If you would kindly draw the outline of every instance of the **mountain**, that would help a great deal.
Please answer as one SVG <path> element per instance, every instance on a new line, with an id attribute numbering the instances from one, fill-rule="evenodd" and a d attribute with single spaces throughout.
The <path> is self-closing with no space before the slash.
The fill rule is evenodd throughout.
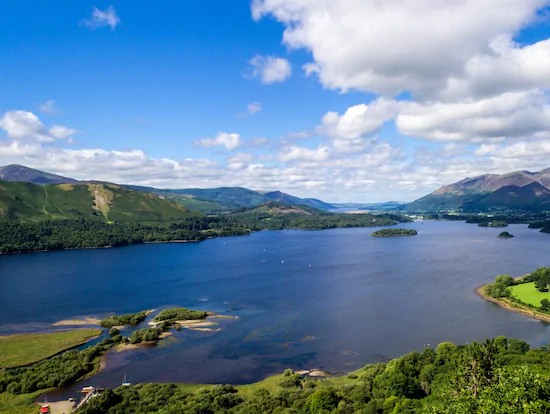
<path id="1" fill-rule="evenodd" d="M 13 164 L 1 167 L 0 168 L 0 180 L 4 181 L 21 182 L 25 182 L 42 185 L 47 184 L 65 184 L 78 182 L 77 180 L 41 171 L 20 165 Z"/>
<path id="2" fill-rule="evenodd" d="M 279 191 L 263 192 L 240 187 L 224 187 L 208 189 L 193 188 L 183 189 L 159 189 L 151 187 L 128 185 L 122 185 L 118 187 L 145 192 L 152 193 L 165 199 L 179 204 L 187 209 L 197 211 L 209 213 L 216 213 L 225 212 L 244 207 L 254 207 L 270 201 L 277 201 L 293 205 L 304 205 L 325 210 L 333 208 L 333 206 L 320 200 L 309 198 L 300 198 Z M 105 185 L 118 186 L 116 184 L 94 181 L 78 181 L 74 179 L 60 176 L 19 165 L 9 165 L 0 168 L 0 180 L 12 182 L 24 182 L 43 185 L 50 184 L 76 184 Z"/>
<path id="3" fill-rule="evenodd" d="M 304 199 L 289 195 L 280 191 L 264 192 L 263 195 L 273 201 L 281 202 L 286 204 L 293 205 L 304 205 L 315 208 L 323 210 L 328 210 L 334 208 L 334 206 L 317 199 L 311 198 L 304 198 Z"/>
<path id="4" fill-rule="evenodd" d="M 176 219 L 182 219 L 192 216 L 200 216 L 202 213 L 192 212 L 176 203 L 164 199 L 160 196 L 145 192 L 137 191 L 112 184 L 96 184 L 86 183 L 37 185 L 33 183 L 0 181 L 0 219 L 24 221 L 30 222 L 44 220 L 69 219 L 94 219 L 111 222 L 155 222 Z"/>
<path id="5" fill-rule="evenodd" d="M 332 209 L 333 206 L 320 200 L 309 198 L 300 198 L 279 191 L 263 192 L 240 187 L 224 187 L 208 189 L 193 188 L 183 189 L 158 189 L 149 187 L 129 186 L 128 187 L 161 195 L 168 199 L 176 202 L 190 209 L 207 213 L 216 213 L 229 211 L 241 208 L 254 207 L 270 201 L 275 201 L 293 205 L 303 205 L 324 210 Z"/>
<path id="6" fill-rule="evenodd" d="M 453 184 L 444 186 L 430 194 L 402 207 L 401 211 L 413 212 L 458 211 L 467 212 L 506 211 L 515 210 L 531 212 L 538 212 L 550 209 L 550 168 L 537 172 L 519 171 L 501 175 L 493 174 L 488 174 L 462 180 Z"/>

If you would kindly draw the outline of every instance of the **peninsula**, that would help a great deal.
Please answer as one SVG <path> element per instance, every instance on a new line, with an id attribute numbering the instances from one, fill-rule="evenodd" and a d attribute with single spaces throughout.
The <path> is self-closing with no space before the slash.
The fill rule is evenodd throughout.
<path id="1" fill-rule="evenodd" d="M 525 315 L 545 322 L 550 323 L 550 294 L 549 290 L 550 280 L 550 268 L 542 267 L 531 273 L 519 278 L 514 278 L 508 275 L 503 275 L 497 276 L 494 283 L 489 284 L 479 287 L 475 291 L 479 296 L 504 308 L 513 311 L 521 313 Z"/>

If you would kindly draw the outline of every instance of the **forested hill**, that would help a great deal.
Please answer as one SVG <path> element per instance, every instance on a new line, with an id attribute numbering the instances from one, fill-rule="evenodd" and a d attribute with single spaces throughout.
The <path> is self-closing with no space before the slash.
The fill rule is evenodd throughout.
<path id="1" fill-rule="evenodd" d="M 47 220 L 86 219 L 114 222 L 128 222 L 139 221 L 152 222 L 182 219 L 192 216 L 200 216 L 200 213 L 192 212 L 178 204 L 164 199 L 154 194 L 136 191 L 112 184 L 94 184 L 86 183 L 38 185 L 24 182 L 12 182 L 0 181 L 0 220 L 32 222 Z"/>
<path id="2" fill-rule="evenodd" d="M 212 217 L 189 217 L 184 219 L 154 223 L 146 223 L 134 220 L 118 221 L 109 224 L 104 220 L 95 219 L 63 220 L 46 220 L 29 223 L 11 220 L 0 220 L 0 253 L 29 252 L 33 251 L 91 247 L 120 246 L 150 242 L 188 241 L 198 241 L 213 237 L 237 235 L 245 235 L 255 231 L 264 230 L 298 229 L 315 230 L 348 227 L 367 227 L 397 224 L 408 219 L 393 215 L 347 214 L 330 213 L 304 206 L 292 206 L 280 203 L 271 202 L 258 207 Z"/>
<path id="3" fill-rule="evenodd" d="M 242 208 L 255 207 L 271 201 L 277 201 L 292 205 L 304 205 L 315 208 L 326 210 L 333 208 L 333 206 L 320 200 L 309 198 L 300 198 L 278 191 L 265 192 L 253 190 L 241 187 L 225 187 L 206 189 L 195 188 L 181 189 L 158 189 L 149 187 L 129 186 L 131 188 L 137 189 L 154 193 L 163 196 L 167 199 L 172 200 L 192 210 L 204 212 L 208 214 L 226 212 L 236 209 Z"/>

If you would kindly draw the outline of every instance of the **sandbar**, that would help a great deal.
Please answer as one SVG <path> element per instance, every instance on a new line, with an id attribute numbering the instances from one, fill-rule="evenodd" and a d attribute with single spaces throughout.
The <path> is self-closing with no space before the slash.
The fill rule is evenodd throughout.
<path id="1" fill-rule="evenodd" d="M 72 319 L 62 320 L 57 322 L 52 325 L 54 326 L 67 326 L 88 325 L 99 325 L 100 321 L 100 319 L 96 318 L 87 317 L 83 319 Z"/>

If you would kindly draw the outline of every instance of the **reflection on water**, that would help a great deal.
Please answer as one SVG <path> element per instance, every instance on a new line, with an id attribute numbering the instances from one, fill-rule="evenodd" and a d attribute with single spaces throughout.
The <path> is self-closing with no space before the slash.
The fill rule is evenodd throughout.
<path id="1" fill-rule="evenodd" d="M 509 240 L 496 239 L 500 229 L 482 228 L 457 222 L 425 222 L 406 224 L 419 232 L 419 236 L 404 238 L 371 238 L 372 229 L 338 229 L 322 231 L 259 232 L 250 236 L 208 240 L 202 243 L 145 245 L 114 249 L 89 250 L 0 257 L 0 332 L 41 331 L 51 323 L 79 315 L 104 315 L 110 312 L 125 313 L 168 306 L 183 306 L 239 316 L 238 320 L 223 320 L 220 332 L 173 331 L 173 336 L 159 342 L 157 346 L 110 354 L 105 370 L 88 382 L 101 386 L 118 386 L 126 374 L 129 382 L 164 381 L 213 383 L 244 383 L 258 380 L 289 367 L 296 369 L 320 368 L 333 372 L 354 370 L 365 364 L 384 360 L 443 341 L 462 343 L 500 335 L 521 338 L 536 346 L 550 342 L 550 332 L 545 324 L 505 310 L 482 300 L 472 293 L 474 288 L 490 281 L 498 274 L 522 275 L 542 265 L 550 265 L 550 235 L 542 234 L 523 225 L 512 225 L 508 230 L 517 237 Z M 62 393 L 65 397 L 84 384 Z"/>

